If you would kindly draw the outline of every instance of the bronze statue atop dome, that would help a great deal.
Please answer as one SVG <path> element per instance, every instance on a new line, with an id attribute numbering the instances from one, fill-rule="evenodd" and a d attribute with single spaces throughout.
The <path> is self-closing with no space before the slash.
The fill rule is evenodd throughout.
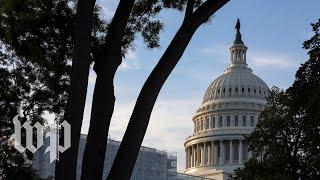
<path id="1" fill-rule="evenodd" d="M 235 28 L 235 30 L 236 28 L 239 33 L 241 25 L 240 23 L 240 19 L 238 17 L 237 22 Z"/>
<path id="2" fill-rule="evenodd" d="M 240 25 L 240 20 L 238 17 L 235 27 L 236 31 L 237 30 L 236 34 L 236 38 L 235 39 L 234 44 L 240 44 L 244 45 L 244 44 L 241 38 L 240 28 L 241 24 Z"/>

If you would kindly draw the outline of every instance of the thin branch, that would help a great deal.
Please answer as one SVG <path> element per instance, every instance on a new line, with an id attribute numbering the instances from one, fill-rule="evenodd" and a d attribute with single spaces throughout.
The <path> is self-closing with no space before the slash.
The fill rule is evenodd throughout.
<path id="1" fill-rule="evenodd" d="M 207 0 L 207 1 L 203 3 L 200 7 L 196 9 L 193 13 L 192 19 L 194 19 L 196 23 L 201 24 L 207 20 L 210 16 L 222 7 L 228 2 L 231 0 Z"/>
<path id="2" fill-rule="evenodd" d="M 187 2 L 185 14 L 184 21 L 189 20 L 193 13 L 195 0 L 188 0 Z"/>

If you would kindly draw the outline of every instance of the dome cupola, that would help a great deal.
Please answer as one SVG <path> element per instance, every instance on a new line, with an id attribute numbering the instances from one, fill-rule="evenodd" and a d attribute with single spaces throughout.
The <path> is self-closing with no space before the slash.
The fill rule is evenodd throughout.
<path id="1" fill-rule="evenodd" d="M 247 67 L 246 58 L 246 54 L 247 48 L 242 40 L 240 29 L 240 20 L 238 19 L 235 27 L 236 31 L 236 37 L 233 44 L 230 48 L 231 58 L 231 62 L 230 67 L 235 67 L 240 66 Z"/>

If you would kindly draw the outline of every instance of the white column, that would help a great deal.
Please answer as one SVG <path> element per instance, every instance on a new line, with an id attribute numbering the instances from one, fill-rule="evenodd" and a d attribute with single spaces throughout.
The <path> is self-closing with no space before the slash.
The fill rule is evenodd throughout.
<path id="1" fill-rule="evenodd" d="M 214 143 L 215 142 L 211 141 L 211 157 L 210 162 L 211 160 L 211 165 L 215 164 L 214 163 L 215 154 L 214 153 Z"/>
<path id="2" fill-rule="evenodd" d="M 192 152 L 193 154 L 192 150 L 192 146 L 190 146 L 190 154 L 189 159 L 190 157 L 189 162 L 190 165 L 189 166 L 191 169 L 192 165 L 192 162 L 193 156 Z"/>
<path id="3" fill-rule="evenodd" d="M 190 147 L 190 145 L 187 150 L 188 156 L 187 160 L 188 166 L 186 167 L 190 168 L 191 167 L 190 162 L 191 158 Z"/>
<path id="4" fill-rule="evenodd" d="M 196 163 L 196 147 L 197 146 L 193 145 L 193 167 L 195 167 Z"/>
<path id="5" fill-rule="evenodd" d="M 229 149 L 230 147 L 229 152 L 229 163 L 233 163 L 233 158 L 234 160 L 233 155 L 233 147 L 232 140 L 230 140 L 230 145 Z"/>
<path id="6" fill-rule="evenodd" d="M 214 144 L 214 164 L 218 164 L 218 146 Z"/>
<path id="7" fill-rule="evenodd" d="M 201 154 L 200 153 L 201 157 L 201 166 L 205 165 L 204 164 L 204 159 L 205 161 L 204 154 L 204 148 L 203 143 L 200 144 L 200 148 Z"/>
<path id="8" fill-rule="evenodd" d="M 206 165 L 207 161 L 207 149 L 206 142 L 204 142 L 203 145 L 203 156 L 202 160 L 203 158 L 202 165 Z"/>
<path id="9" fill-rule="evenodd" d="M 185 159 L 185 169 L 189 168 L 188 167 L 188 148 L 186 148 L 185 151 L 185 156 L 186 154 Z"/>
<path id="10" fill-rule="evenodd" d="M 243 163 L 242 162 L 242 153 L 243 155 L 242 151 L 243 147 L 242 149 L 242 140 L 239 140 L 239 164 Z"/>
<path id="11" fill-rule="evenodd" d="M 207 160 L 207 165 L 211 165 L 211 145 L 212 144 L 208 145 L 207 150 L 207 157 L 206 162 Z"/>
<path id="12" fill-rule="evenodd" d="M 200 154 L 201 156 L 200 151 L 200 147 L 198 143 L 197 145 L 197 162 L 196 166 L 199 166 L 200 162 Z"/>
<path id="13" fill-rule="evenodd" d="M 192 145 L 192 154 L 191 167 L 194 167 L 195 165 L 195 147 L 196 146 Z"/>
<path id="14" fill-rule="evenodd" d="M 193 167 L 192 166 L 192 147 L 193 146 L 189 147 L 189 168 Z"/>
<path id="15" fill-rule="evenodd" d="M 220 164 L 223 164 L 224 162 L 224 151 L 225 151 L 224 147 L 223 140 L 220 140 Z"/>

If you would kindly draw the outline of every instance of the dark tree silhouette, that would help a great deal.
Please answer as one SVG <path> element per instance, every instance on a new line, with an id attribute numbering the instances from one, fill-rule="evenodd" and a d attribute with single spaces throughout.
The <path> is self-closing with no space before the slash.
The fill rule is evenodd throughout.
<path id="1" fill-rule="evenodd" d="M 114 86 L 113 82 L 115 74 L 122 61 L 123 50 L 127 41 L 131 41 L 135 33 L 140 32 L 145 42 L 149 48 L 158 47 L 159 36 L 159 32 L 162 28 L 162 24 L 160 21 L 153 18 L 161 11 L 159 10 L 166 8 L 181 9 L 183 1 L 179 1 L 145 0 L 140 0 L 136 1 L 132 0 L 120 0 L 114 16 L 108 28 L 107 34 L 102 46 L 94 55 L 94 71 L 96 72 L 97 76 L 93 97 L 90 125 L 83 159 L 81 179 L 101 179 L 103 174 L 103 168 L 107 144 L 107 140 L 109 127 L 114 108 L 115 99 L 114 92 Z"/>
<path id="2" fill-rule="evenodd" d="M 195 0 L 188 0 L 186 5 L 185 16 L 182 24 L 158 63 L 144 84 L 137 100 L 132 114 L 126 131 L 107 179 L 130 179 L 138 154 L 142 142 L 149 122 L 152 110 L 161 88 L 172 71 L 180 59 L 183 53 L 190 41 L 193 35 L 199 26 L 208 20 L 212 14 L 218 10 L 230 0 L 209 0 L 203 3 L 194 11 Z"/>
<path id="3" fill-rule="evenodd" d="M 94 69 L 97 75 L 96 82 L 94 90 L 90 126 L 83 158 L 82 173 L 81 179 L 85 180 L 88 179 L 102 179 L 106 149 L 107 133 L 114 107 L 115 98 L 114 95 L 113 79 L 117 68 L 121 63 L 122 59 L 121 50 L 121 41 L 125 33 L 125 30 L 131 10 L 134 4 L 134 0 L 121 0 L 116 11 L 108 30 L 108 33 L 106 37 L 106 43 L 102 49 L 97 54 L 95 61 Z"/>
<path id="4" fill-rule="evenodd" d="M 95 0 L 82 0 L 77 3 L 77 12 L 75 24 L 74 49 L 74 57 L 72 61 L 72 69 L 70 77 L 71 81 L 70 86 L 70 91 L 69 93 L 67 107 L 64 120 L 65 118 L 71 125 L 71 147 L 60 155 L 60 161 L 57 161 L 56 165 L 55 174 L 55 179 L 59 180 L 66 179 L 76 179 L 76 172 L 79 142 L 81 130 L 84 109 L 86 98 L 89 72 L 91 60 L 90 56 L 91 40 L 90 40 L 93 23 L 93 17 L 95 4 Z"/>
<path id="5" fill-rule="evenodd" d="M 319 179 L 320 175 L 320 142 L 319 138 L 320 130 L 320 65 L 320 19 L 317 23 L 312 24 L 314 35 L 312 38 L 304 43 L 304 48 L 308 50 L 309 60 L 301 65 L 296 74 L 296 78 L 292 86 L 284 92 L 276 88 L 272 89 L 268 99 L 267 108 L 261 114 L 261 121 L 258 123 L 257 128 L 248 138 L 248 142 L 251 150 L 260 155 L 259 161 L 250 161 L 242 168 L 236 170 L 237 179 Z M 251 167 L 263 167 L 263 171 L 252 171 Z"/>

